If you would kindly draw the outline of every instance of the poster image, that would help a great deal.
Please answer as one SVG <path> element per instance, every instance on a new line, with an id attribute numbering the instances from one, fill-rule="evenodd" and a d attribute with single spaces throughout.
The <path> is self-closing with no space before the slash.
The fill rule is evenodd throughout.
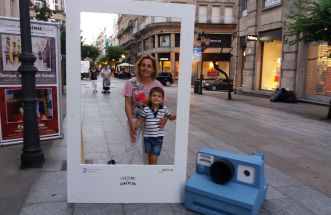
<path id="1" fill-rule="evenodd" d="M 56 68 L 55 39 L 48 37 L 37 37 L 33 36 L 31 40 L 32 44 L 32 52 L 36 59 L 34 65 L 38 71 L 36 74 L 36 80 L 37 84 L 56 84 Z M 1 56 L 0 71 L 0 84 L 16 84 L 20 83 L 21 74 L 17 71 L 20 66 L 19 56 L 21 53 L 21 40 L 19 35 L 9 34 L 1 34 L 0 38 L 1 40 L 1 49 L 0 47 L 2 58 Z"/>
<path id="2" fill-rule="evenodd" d="M 0 88 L 0 99 L 1 97 L 0 105 L 1 109 L 0 113 L 1 117 L 2 140 L 9 140 L 22 138 L 23 126 L 23 116 L 24 114 L 22 98 L 22 90 L 19 88 Z M 40 135 L 46 135 L 57 134 L 59 133 L 58 122 L 57 97 L 56 99 L 56 87 L 37 87 L 37 94 L 36 111 Z"/>
<path id="3" fill-rule="evenodd" d="M 17 71 L 20 65 L 20 62 L 18 58 L 21 52 L 21 45 L 20 36 L 15 35 L 1 34 L 1 39 L 3 50 L 2 48 L 3 66 L 3 71 Z M 35 65 L 39 71 L 51 71 L 51 45 L 50 38 L 32 37 L 32 52 L 36 58 Z"/>
<path id="4" fill-rule="evenodd" d="M 170 47 L 170 35 L 160 35 L 160 47 Z"/>
<path id="5" fill-rule="evenodd" d="M 17 71 L 17 70 L 20 65 L 19 56 L 21 52 L 21 45 L 20 36 L 16 35 L 1 35 L 2 50 L 3 66 L 3 71 Z"/>

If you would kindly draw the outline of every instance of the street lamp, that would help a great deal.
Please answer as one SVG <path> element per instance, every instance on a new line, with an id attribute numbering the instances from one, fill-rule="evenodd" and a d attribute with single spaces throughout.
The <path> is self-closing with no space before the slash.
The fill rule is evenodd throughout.
<path id="1" fill-rule="evenodd" d="M 203 55 L 204 51 L 208 48 L 210 40 L 205 34 L 203 31 L 202 34 L 199 34 L 197 40 L 197 46 L 200 47 L 201 47 L 201 56 L 200 73 L 200 81 L 198 94 L 202 95 L 203 94 L 202 91 L 203 74 Z"/>
<path id="2" fill-rule="evenodd" d="M 21 157 L 21 169 L 28 168 L 39 168 L 43 166 L 45 159 L 40 147 L 40 142 L 37 118 L 36 107 L 37 98 L 36 94 L 35 77 L 35 73 L 37 72 L 37 68 L 33 65 L 36 59 L 32 53 L 31 30 L 30 24 L 29 5 L 30 1 L 24 0 L 19 0 L 20 16 L 20 23 L 21 43 L 22 51 L 19 57 L 20 62 L 21 60 L 21 66 L 17 69 L 22 75 L 22 98 L 24 114 L 23 115 L 23 145 Z"/>

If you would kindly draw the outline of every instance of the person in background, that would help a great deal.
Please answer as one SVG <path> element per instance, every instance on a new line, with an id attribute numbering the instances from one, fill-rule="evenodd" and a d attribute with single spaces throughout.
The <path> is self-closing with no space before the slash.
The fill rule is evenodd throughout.
<path id="1" fill-rule="evenodd" d="M 98 74 L 97 70 L 95 66 L 93 66 L 90 70 L 90 74 L 89 74 L 92 85 L 92 87 L 93 93 L 97 93 L 97 82 Z"/>

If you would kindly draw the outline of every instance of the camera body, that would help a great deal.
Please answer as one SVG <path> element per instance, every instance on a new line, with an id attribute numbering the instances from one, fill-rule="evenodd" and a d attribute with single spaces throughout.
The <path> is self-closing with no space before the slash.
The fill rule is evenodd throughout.
<path id="1" fill-rule="evenodd" d="M 258 214 L 266 195 L 268 184 L 264 175 L 264 155 L 260 153 L 254 153 L 251 155 L 239 155 L 221 152 L 210 148 L 204 148 L 197 153 L 196 168 L 196 172 L 190 177 L 185 186 L 185 204 L 186 208 L 205 214 L 212 214 L 216 215 L 227 214 L 254 215 Z"/>

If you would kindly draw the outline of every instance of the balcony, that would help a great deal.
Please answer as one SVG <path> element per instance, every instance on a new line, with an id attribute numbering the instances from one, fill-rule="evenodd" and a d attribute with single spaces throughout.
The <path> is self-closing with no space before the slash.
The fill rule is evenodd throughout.
<path id="1" fill-rule="evenodd" d="M 211 19 L 207 19 L 207 17 L 198 17 L 198 19 L 196 19 L 196 24 L 236 24 L 236 18 L 233 16 L 212 16 Z"/>
<path id="2" fill-rule="evenodd" d="M 133 34 L 134 34 L 140 31 L 146 27 L 148 25 L 161 23 L 165 23 L 169 24 L 170 23 L 174 23 L 181 22 L 181 19 L 173 17 L 148 17 L 144 20 L 145 21 L 139 24 L 141 25 L 135 26 L 133 28 Z"/>

